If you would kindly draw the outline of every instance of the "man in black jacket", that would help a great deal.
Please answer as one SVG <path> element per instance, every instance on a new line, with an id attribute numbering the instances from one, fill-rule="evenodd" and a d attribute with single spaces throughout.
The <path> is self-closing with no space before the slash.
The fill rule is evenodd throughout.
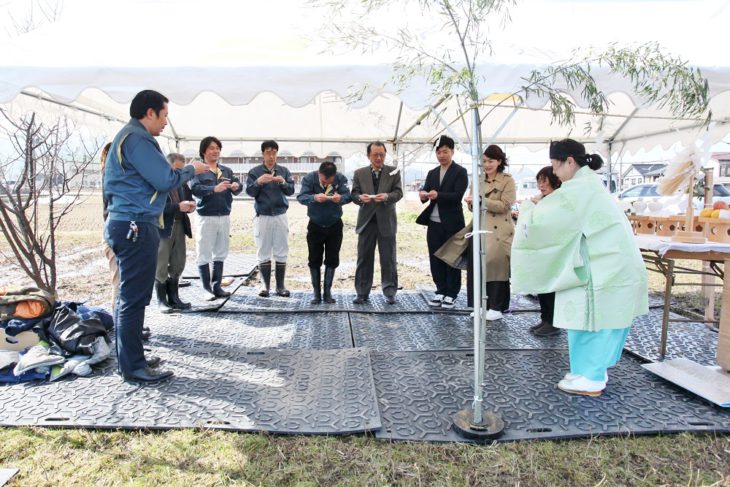
<path id="1" fill-rule="evenodd" d="M 196 206 L 191 191 L 187 185 L 183 185 L 169 192 L 163 214 L 163 228 L 159 229 L 160 237 L 155 282 L 155 290 L 159 308 L 164 313 L 169 313 L 176 309 L 180 310 L 191 308 L 190 303 L 183 302 L 178 295 L 179 281 L 186 263 L 186 246 L 185 237 L 192 238 L 191 224 L 188 214 L 194 211 Z M 167 156 L 168 161 L 173 169 L 179 169 L 185 166 L 185 158 L 182 154 L 172 153 Z"/>
<path id="2" fill-rule="evenodd" d="M 433 307 L 452 309 L 461 286 L 461 270 L 452 267 L 434 256 L 435 252 L 465 225 L 461 200 L 468 186 L 468 175 L 464 168 L 453 162 L 454 140 L 447 136 L 441 136 L 434 144 L 439 167 L 428 172 L 423 189 L 418 193 L 421 201 L 430 203 L 415 221 L 419 224 L 427 226 L 427 241 L 432 278 L 436 286 L 436 296 L 428 303 Z"/>

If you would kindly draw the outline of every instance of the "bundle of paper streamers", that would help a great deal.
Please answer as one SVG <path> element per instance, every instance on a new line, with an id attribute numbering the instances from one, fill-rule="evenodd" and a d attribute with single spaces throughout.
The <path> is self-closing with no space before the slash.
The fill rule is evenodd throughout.
<path id="1" fill-rule="evenodd" d="M 686 192 L 690 180 L 690 176 L 696 175 L 701 169 L 701 154 L 692 147 L 678 154 L 667 167 L 664 176 L 659 179 L 657 188 L 659 193 L 667 196 L 675 194 L 678 192 Z"/>

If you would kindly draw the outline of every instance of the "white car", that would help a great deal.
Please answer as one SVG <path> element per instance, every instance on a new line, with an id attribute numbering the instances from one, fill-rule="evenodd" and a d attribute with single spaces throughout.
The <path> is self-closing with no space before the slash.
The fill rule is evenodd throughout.
<path id="1" fill-rule="evenodd" d="M 647 202 L 654 200 L 663 202 L 676 200 L 677 196 L 669 196 L 659 195 L 656 183 L 645 183 L 633 186 L 617 194 L 617 198 L 624 203 L 630 204 L 638 200 L 643 200 Z M 714 184 L 713 191 L 713 203 L 720 201 L 724 201 L 730 205 L 730 191 L 721 184 Z M 694 198 L 694 207 L 701 208 L 703 203 L 700 198 Z"/>

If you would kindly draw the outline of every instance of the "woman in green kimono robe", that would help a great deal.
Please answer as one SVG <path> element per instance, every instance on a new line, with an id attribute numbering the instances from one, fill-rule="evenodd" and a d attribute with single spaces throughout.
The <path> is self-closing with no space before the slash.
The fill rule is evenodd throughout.
<path id="1" fill-rule="evenodd" d="M 570 139 L 550 143 L 550 156 L 554 173 L 562 182 L 562 187 L 543 198 L 538 205 L 528 200 L 521 206 L 512 251 L 512 280 L 515 291 L 525 293 L 556 293 L 553 325 L 568 330 L 570 371 L 557 386 L 566 392 L 597 396 L 605 389 L 608 378 L 607 368 L 617 364 L 633 318 L 648 313 L 648 295 L 646 270 L 627 219 L 595 173 L 604 163 L 597 154 L 587 155 L 584 145 Z"/>

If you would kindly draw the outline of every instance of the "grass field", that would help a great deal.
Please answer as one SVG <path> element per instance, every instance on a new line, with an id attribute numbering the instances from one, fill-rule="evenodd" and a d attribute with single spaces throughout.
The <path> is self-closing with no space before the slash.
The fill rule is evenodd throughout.
<path id="1" fill-rule="evenodd" d="M 597 438 L 584 440 L 523 442 L 481 446 L 377 441 L 370 436 L 330 437 L 273 436 L 200 430 L 156 431 L 107 431 L 0 428 L 0 468 L 20 468 L 20 473 L 9 485 L 464 485 L 730 485 L 730 436 L 684 434 L 664 436 Z M 83 300 L 96 304 L 108 302 L 111 295 L 99 245 L 102 225 L 99 197 L 91 197 L 64 221 L 60 229 L 59 292 L 61 299 Z M 413 223 L 421 205 L 407 200 L 399 205 L 398 257 L 400 281 L 405 289 L 431 283 L 426 256 L 425 229 Z M 307 289 L 309 280 L 306 259 L 306 212 L 294 201 L 289 214 L 291 230 L 289 288 Z M 336 288 L 351 290 L 353 285 L 356 238 L 354 228 L 357 207 L 348 204 L 344 215 L 345 233 Z M 233 214 L 231 251 L 254 253 L 251 202 L 236 202 Z M 674 292 L 677 306 L 698 308 L 702 301 L 696 287 L 681 287 Z M 3 264 L 8 282 L 20 282 L 20 275 L 8 258 Z M 651 291 L 663 290 L 662 277 L 650 273 Z M 7 243 L 0 238 L 0 249 L 7 254 Z"/>

